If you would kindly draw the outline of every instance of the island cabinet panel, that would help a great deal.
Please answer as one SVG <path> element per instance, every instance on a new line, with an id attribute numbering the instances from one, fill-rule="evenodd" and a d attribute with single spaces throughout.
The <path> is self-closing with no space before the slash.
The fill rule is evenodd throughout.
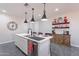
<path id="1" fill-rule="evenodd" d="M 23 38 L 19 36 L 16 36 L 15 41 L 15 45 L 19 48 L 27 55 L 28 53 L 28 45 L 26 44 L 28 44 L 26 39 Z"/>
<path id="2" fill-rule="evenodd" d="M 38 55 L 41 56 L 50 56 L 50 40 L 46 40 L 46 41 L 40 44 L 38 44 Z"/>

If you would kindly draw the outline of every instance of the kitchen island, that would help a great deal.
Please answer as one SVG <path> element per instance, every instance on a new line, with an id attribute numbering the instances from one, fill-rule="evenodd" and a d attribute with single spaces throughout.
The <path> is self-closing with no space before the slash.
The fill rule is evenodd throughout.
<path id="1" fill-rule="evenodd" d="M 25 33 L 21 34 L 16 34 L 15 45 L 23 51 L 26 55 L 33 56 L 50 56 L 50 40 L 51 36 L 46 36 L 48 37 L 42 36 L 38 36 L 40 35 L 35 36 L 31 36 L 28 34 L 23 34 Z"/>

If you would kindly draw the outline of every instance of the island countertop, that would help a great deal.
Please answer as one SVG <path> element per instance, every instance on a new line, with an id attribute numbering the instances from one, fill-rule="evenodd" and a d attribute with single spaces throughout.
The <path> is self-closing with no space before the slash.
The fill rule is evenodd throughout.
<path id="1" fill-rule="evenodd" d="M 46 36 L 48 37 L 44 36 L 37 35 L 34 37 L 37 37 L 37 39 L 39 38 L 40 40 L 37 40 L 33 37 L 34 38 L 29 37 L 28 38 L 29 34 L 23 33 L 19 34 L 16 34 L 16 35 L 25 39 L 34 41 L 38 43 L 42 43 L 46 41 L 47 40 L 51 40 L 49 39 L 53 37 L 51 36 Z"/>

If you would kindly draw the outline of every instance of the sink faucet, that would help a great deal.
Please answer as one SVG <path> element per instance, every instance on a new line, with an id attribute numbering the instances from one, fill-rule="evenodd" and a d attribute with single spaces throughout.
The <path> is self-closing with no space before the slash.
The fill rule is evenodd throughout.
<path id="1" fill-rule="evenodd" d="M 33 35 L 32 30 L 31 28 L 28 28 L 28 34 L 30 34 L 32 36 Z"/>

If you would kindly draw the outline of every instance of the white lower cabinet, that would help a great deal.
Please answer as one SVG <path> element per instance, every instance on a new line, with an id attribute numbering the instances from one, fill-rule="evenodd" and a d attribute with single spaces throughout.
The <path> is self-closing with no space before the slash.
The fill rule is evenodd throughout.
<path id="1" fill-rule="evenodd" d="M 21 50 L 27 54 L 27 49 L 28 51 L 27 46 L 27 40 L 23 39 L 22 40 L 21 38 L 20 43 Z"/>
<path id="2" fill-rule="evenodd" d="M 47 39 L 47 40 L 41 43 L 38 43 L 33 41 L 26 38 L 25 38 L 19 36 L 15 36 L 15 45 L 21 49 L 25 54 L 31 56 L 31 55 L 36 56 L 50 56 L 50 40 Z M 29 42 L 32 41 L 32 42 L 33 47 L 32 45 L 33 50 L 31 54 L 28 49 L 29 45 Z"/>
<path id="3" fill-rule="evenodd" d="M 41 56 L 50 56 L 50 40 L 45 41 L 44 43 L 38 44 L 38 55 Z"/>

